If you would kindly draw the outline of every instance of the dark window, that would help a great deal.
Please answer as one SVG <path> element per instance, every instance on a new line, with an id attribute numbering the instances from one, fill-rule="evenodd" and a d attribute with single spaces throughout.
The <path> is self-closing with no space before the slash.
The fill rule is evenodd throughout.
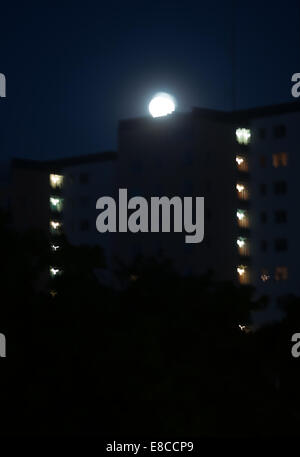
<path id="1" fill-rule="evenodd" d="M 80 229 L 81 231 L 85 231 L 89 230 L 89 221 L 86 219 L 82 219 L 80 222 Z"/>
<path id="2" fill-rule="evenodd" d="M 282 124 L 274 126 L 273 131 L 275 137 L 278 138 L 284 137 L 286 134 L 286 126 Z"/>
<path id="3" fill-rule="evenodd" d="M 277 223 L 285 223 L 287 220 L 287 212 L 284 210 L 278 210 L 274 212 L 274 221 Z"/>
<path id="4" fill-rule="evenodd" d="M 287 250 L 288 246 L 287 241 L 287 239 L 283 238 L 277 238 L 279 239 L 275 239 L 274 244 L 275 250 L 278 251 L 283 251 Z"/>
<path id="5" fill-rule="evenodd" d="M 266 195 L 267 191 L 267 187 L 265 183 L 261 183 L 260 186 L 260 194 L 262 195 Z"/>
<path id="6" fill-rule="evenodd" d="M 274 193 L 277 194 L 285 194 L 287 191 L 287 183 L 284 181 L 276 181 L 278 182 L 274 182 L 273 187 L 274 185 Z"/>
<path id="7" fill-rule="evenodd" d="M 80 173 L 79 180 L 81 184 L 85 184 L 88 183 L 89 179 L 89 177 L 88 173 Z"/>
<path id="8" fill-rule="evenodd" d="M 262 223 L 266 223 L 267 221 L 267 214 L 264 210 L 262 213 L 261 211 L 260 218 Z"/>
<path id="9" fill-rule="evenodd" d="M 266 135 L 266 129 L 264 128 L 259 128 L 258 132 L 259 134 L 259 138 L 261 139 L 265 139 Z"/>
<path id="10" fill-rule="evenodd" d="M 268 245 L 266 240 L 261 240 L 261 251 L 267 251 L 267 249 Z"/>
<path id="11" fill-rule="evenodd" d="M 265 166 L 266 168 L 266 157 L 263 155 L 261 155 L 260 158 L 260 166 L 264 168 Z"/>

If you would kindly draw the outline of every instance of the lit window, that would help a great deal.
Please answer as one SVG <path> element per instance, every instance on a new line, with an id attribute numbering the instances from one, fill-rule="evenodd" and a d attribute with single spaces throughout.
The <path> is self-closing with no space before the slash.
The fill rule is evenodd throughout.
<path id="1" fill-rule="evenodd" d="M 250 333 L 252 330 L 250 326 L 248 325 L 239 324 L 238 326 L 242 332 L 246 333 Z"/>
<path id="2" fill-rule="evenodd" d="M 249 227 L 249 219 L 248 212 L 245 210 L 238 209 L 236 214 L 238 221 L 239 228 L 240 227 L 245 228 Z"/>
<path id="3" fill-rule="evenodd" d="M 61 188 L 63 184 L 63 175 L 54 174 L 50 174 L 50 184 L 52 188 Z"/>
<path id="4" fill-rule="evenodd" d="M 245 273 L 245 267 L 243 266 L 239 266 L 238 268 L 237 266 L 237 271 L 240 276 L 243 276 Z"/>
<path id="5" fill-rule="evenodd" d="M 58 268 L 54 267 L 50 267 L 50 273 L 51 277 L 55 277 L 62 274 L 62 270 Z"/>
<path id="6" fill-rule="evenodd" d="M 275 280 L 278 281 L 283 280 L 287 280 L 288 278 L 288 268 L 285 266 L 278 266 L 280 267 L 276 267 L 275 272 Z"/>
<path id="7" fill-rule="evenodd" d="M 261 275 L 260 277 L 263 282 L 267 282 L 270 278 L 270 276 L 268 270 L 264 268 L 265 269 L 262 269 Z"/>
<path id="8" fill-rule="evenodd" d="M 244 238 L 240 238 L 242 237 L 238 238 L 237 243 L 237 244 L 239 247 L 240 248 L 244 247 L 245 243 Z"/>
<path id="9" fill-rule="evenodd" d="M 243 237 L 239 237 L 237 240 L 238 251 L 240 255 L 245 256 L 249 255 L 249 244 L 248 239 Z"/>
<path id="10" fill-rule="evenodd" d="M 238 197 L 239 199 L 244 200 L 248 200 L 249 198 L 249 192 L 247 186 L 241 183 L 237 183 L 236 186 Z"/>
<path id="11" fill-rule="evenodd" d="M 236 161 L 238 170 L 240 171 L 247 172 L 248 170 L 248 162 L 246 158 L 241 156 L 236 156 Z"/>
<path id="12" fill-rule="evenodd" d="M 238 128 L 236 131 L 236 137 L 239 144 L 243 144 L 245 145 L 249 144 L 251 135 L 250 130 L 245 128 Z"/>
<path id="13" fill-rule="evenodd" d="M 51 220 L 50 223 L 50 227 L 51 233 L 57 234 L 61 232 L 62 223 L 61 225 L 61 223 L 57 221 Z"/>
<path id="14" fill-rule="evenodd" d="M 249 282 L 249 274 L 248 267 L 244 265 L 240 265 L 237 267 L 237 271 L 239 282 L 242 284 L 248 284 Z"/>
<path id="15" fill-rule="evenodd" d="M 54 211 L 61 212 L 63 208 L 63 199 L 58 197 L 55 197 L 51 196 L 50 199 L 50 207 L 52 211 Z"/>
<path id="16" fill-rule="evenodd" d="M 273 154 L 273 166 L 276 168 L 280 167 L 284 167 L 287 166 L 288 158 L 287 153 L 285 152 L 280 152 L 282 153 L 277 153 Z"/>

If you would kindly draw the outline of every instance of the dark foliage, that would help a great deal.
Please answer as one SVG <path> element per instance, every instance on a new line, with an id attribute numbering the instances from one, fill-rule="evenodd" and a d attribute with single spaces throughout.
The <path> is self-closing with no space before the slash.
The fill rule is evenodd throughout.
<path id="1" fill-rule="evenodd" d="M 48 271 L 52 260 L 48 240 L 40 233 L 15 234 L 2 219 L 1 226 L 3 261 L 1 265 L 1 330 L 7 337 L 7 358 L 1 360 L 2 430 L 4 434 L 62 434 L 114 436 L 222 436 L 284 435 L 298 432 L 295 427 L 300 411 L 298 390 L 299 380 L 299 362 L 290 356 L 290 335 L 299 328 L 300 309 L 296 298 L 285 304 L 286 319 L 281 323 L 248 333 L 242 332 L 238 324 L 251 324 L 251 311 L 261 305 L 252 301 L 252 288 L 239 288 L 230 283 L 216 283 L 210 273 L 201 277 L 180 277 L 169 262 L 138 258 L 130 268 L 122 268 L 122 279 L 127 278 L 126 286 L 116 291 L 100 284 L 95 273 L 104 263 L 102 252 L 98 248 L 72 247 L 64 239 L 64 249 L 56 259 L 64 268 L 64 274 L 49 282 Z M 58 292 L 54 297 L 48 293 L 52 289 Z"/>

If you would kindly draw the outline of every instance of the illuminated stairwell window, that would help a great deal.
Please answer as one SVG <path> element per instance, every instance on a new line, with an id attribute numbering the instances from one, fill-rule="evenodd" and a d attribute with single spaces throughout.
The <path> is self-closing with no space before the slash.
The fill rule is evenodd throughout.
<path id="1" fill-rule="evenodd" d="M 236 138 L 238 143 L 242 145 L 246 145 L 249 144 L 251 138 L 251 134 L 250 129 L 242 128 L 238 128 L 236 131 Z"/>
<path id="2" fill-rule="evenodd" d="M 238 265 L 237 270 L 238 279 L 240 284 L 249 284 L 250 282 L 250 275 L 248 266 L 244 265 Z"/>
<path id="3" fill-rule="evenodd" d="M 238 199 L 243 200 L 248 200 L 249 198 L 249 190 L 247 185 L 243 183 L 240 182 L 236 184 L 236 187 Z"/>
<path id="4" fill-rule="evenodd" d="M 238 222 L 238 226 L 242 228 L 248 228 L 249 226 L 249 216 L 248 211 L 240 209 L 238 209 L 236 213 L 237 220 Z"/>
<path id="5" fill-rule="evenodd" d="M 250 249 L 249 248 L 249 242 L 248 238 L 242 237 L 238 237 L 237 241 L 238 251 L 239 255 L 244 256 L 248 256 L 249 254 Z"/>
<path id="6" fill-rule="evenodd" d="M 57 188 L 61 188 L 63 185 L 64 177 L 63 175 L 55 174 L 50 174 L 50 178 L 49 176 L 50 181 L 50 185 L 53 189 Z"/>
<path id="7" fill-rule="evenodd" d="M 62 223 L 58 221 L 52 220 L 50 222 L 50 232 L 55 235 L 60 234 L 61 234 L 62 230 Z"/>
<path id="8" fill-rule="evenodd" d="M 238 170 L 242 172 L 248 172 L 248 159 L 247 161 L 246 157 L 242 156 L 238 155 L 240 156 L 236 156 L 236 161 Z"/>
<path id="9" fill-rule="evenodd" d="M 57 212 L 61 212 L 63 209 L 63 199 L 59 197 L 55 196 L 51 196 L 50 199 L 50 209 L 53 211 Z"/>
<path id="10" fill-rule="evenodd" d="M 61 275 L 62 274 L 62 270 L 59 268 L 51 266 L 49 269 L 50 275 L 53 278 Z"/>

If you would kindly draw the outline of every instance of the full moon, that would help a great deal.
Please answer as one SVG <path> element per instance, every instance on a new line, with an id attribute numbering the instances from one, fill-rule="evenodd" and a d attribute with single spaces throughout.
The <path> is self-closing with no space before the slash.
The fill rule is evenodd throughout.
<path id="1" fill-rule="evenodd" d="M 172 113 L 175 109 L 175 102 L 174 98 L 170 95 L 166 93 L 157 93 L 153 98 L 149 104 L 149 111 L 153 118 L 154 117 L 160 117 L 165 116 Z"/>

